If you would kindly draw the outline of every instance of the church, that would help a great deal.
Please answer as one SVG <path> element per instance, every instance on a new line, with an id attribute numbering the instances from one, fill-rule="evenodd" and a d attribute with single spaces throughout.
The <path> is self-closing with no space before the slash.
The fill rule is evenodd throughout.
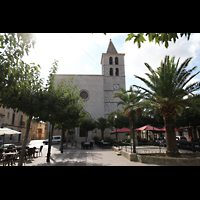
<path id="1" fill-rule="evenodd" d="M 108 114 L 118 109 L 122 109 L 122 107 L 117 107 L 117 103 L 119 102 L 119 99 L 113 97 L 114 93 L 118 93 L 122 90 L 118 89 L 121 87 L 126 88 L 125 83 L 125 71 L 124 58 L 125 54 L 121 53 L 118 53 L 114 45 L 110 39 L 109 45 L 106 53 L 102 53 L 101 61 L 102 69 L 102 74 L 98 75 L 81 75 L 73 74 L 55 74 L 55 86 L 64 78 L 71 79 L 69 78 L 73 77 L 73 83 L 77 84 L 77 87 L 80 91 L 80 96 L 85 100 L 85 104 L 83 112 L 87 113 L 90 117 L 96 120 L 101 117 L 107 118 Z M 78 141 L 83 141 L 85 138 L 87 134 L 80 130 L 82 129 L 78 126 L 75 130 L 75 136 Z M 89 132 L 87 137 L 90 138 L 96 136 L 100 136 L 100 131 L 98 135 L 96 129 L 93 134 Z M 105 132 L 105 137 L 110 135 Z"/>

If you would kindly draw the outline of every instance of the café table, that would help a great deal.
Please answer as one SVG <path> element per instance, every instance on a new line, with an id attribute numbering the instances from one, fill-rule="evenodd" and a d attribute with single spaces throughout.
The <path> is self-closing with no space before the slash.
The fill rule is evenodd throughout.
<path id="1" fill-rule="evenodd" d="M 88 149 L 90 146 L 90 142 L 84 142 L 83 145 Z"/>
<path id="2" fill-rule="evenodd" d="M 10 152 L 4 153 L 6 152 L 2 153 L 3 157 L 4 157 L 3 166 L 5 166 L 5 163 L 6 161 L 9 167 L 10 163 L 12 167 L 14 160 L 15 159 L 17 154 L 19 153 L 17 152 Z"/>
<path id="3" fill-rule="evenodd" d="M 106 147 L 107 147 L 111 144 L 108 142 L 103 142 L 103 148 Z"/>

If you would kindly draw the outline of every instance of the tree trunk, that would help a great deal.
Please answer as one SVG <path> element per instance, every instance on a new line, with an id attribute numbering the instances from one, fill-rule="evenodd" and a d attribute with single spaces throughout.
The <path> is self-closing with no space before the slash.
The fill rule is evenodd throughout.
<path id="1" fill-rule="evenodd" d="M 102 140 L 104 140 L 104 129 L 101 130 L 102 134 Z"/>
<path id="2" fill-rule="evenodd" d="M 166 141 L 167 149 L 166 154 L 170 156 L 174 156 L 178 154 L 179 153 L 176 140 L 175 129 L 174 131 L 175 125 L 175 118 L 172 116 L 165 116 L 163 117 L 164 121 L 166 130 Z"/>
<path id="3" fill-rule="evenodd" d="M 50 155 L 52 142 L 53 132 L 54 128 L 54 124 L 52 124 L 52 129 L 49 140 L 48 147 L 47 159 L 46 162 L 50 162 Z"/>
<path id="4" fill-rule="evenodd" d="M 62 130 L 62 135 L 60 145 L 60 150 L 62 154 L 63 152 L 63 141 L 65 137 L 65 130 Z"/>
<path id="5" fill-rule="evenodd" d="M 198 142 L 197 135 L 197 133 L 196 126 L 193 126 L 193 131 L 192 132 L 193 136 L 193 140 L 196 142 Z"/>
<path id="6" fill-rule="evenodd" d="M 19 160 L 18 166 L 22 166 L 24 159 L 24 158 L 26 147 L 27 142 L 30 128 L 31 120 L 32 120 L 32 116 L 29 116 L 29 119 L 27 124 L 25 136 L 24 141 L 23 143 L 21 152 Z"/>

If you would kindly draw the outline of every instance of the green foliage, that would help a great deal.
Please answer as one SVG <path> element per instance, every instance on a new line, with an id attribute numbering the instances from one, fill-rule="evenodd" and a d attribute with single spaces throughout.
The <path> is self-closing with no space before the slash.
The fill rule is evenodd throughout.
<path id="1" fill-rule="evenodd" d="M 175 124 L 175 120 L 178 113 L 182 112 L 182 108 L 187 106 L 192 107 L 200 112 L 199 99 L 200 101 L 200 95 L 196 95 L 192 93 L 200 89 L 200 82 L 189 83 L 200 71 L 192 75 L 192 72 L 197 68 L 195 67 L 188 70 L 186 69 L 188 65 L 192 58 L 186 59 L 179 67 L 179 58 L 176 64 L 174 61 L 175 57 L 170 58 L 166 55 L 164 61 L 161 61 L 161 65 L 156 69 L 158 70 L 153 70 L 149 64 L 145 63 L 146 66 L 150 72 L 146 74 L 149 80 L 138 76 L 134 76 L 139 79 L 145 83 L 149 89 L 144 88 L 140 86 L 132 85 L 144 91 L 144 96 L 143 107 L 150 109 L 154 108 L 160 110 L 160 115 L 163 116 L 164 121 L 166 129 L 166 137 L 167 149 L 166 154 L 171 155 L 178 153 L 178 151 L 175 134 L 174 128 Z"/>
<path id="2" fill-rule="evenodd" d="M 56 89 L 57 92 L 59 93 L 58 104 L 59 109 L 57 110 L 56 119 L 57 127 L 58 127 L 63 130 L 70 129 L 71 129 L 78 126 L 82 123 L 82 119 L 84 118 L 84 115 L 82 111 L 84 106 L 84 100 L 80 98 L 79 93 L 81 92 L 77 89 L 77 85 L 73 85 L 73 78 L 68 81 L 65 79 L 62 80 L 58 85 Z"/>
<path id="3" fill-rule="evenodd" d="M 104 139 L 104 132 L 106 128 L 109 128 L 109 126 L 108 122 L 106 118 L 100 117 L 102 118 L 98 118 L 96 124 L 97 128 L 101 130 L 102 134 L 102 139 Z"/>
<path id="4" fill-rule="evenodd" d="M 149 42 L 151 42 L 156 41 L 154 42 L 160 44 L 160 42 L 164 43 L 164 44 L 167 49 L 169 45 L 169 41 L 172 41 L 172 39 L 175 44 L 177 38 L 178 40 L 179 38 L 177 33 L 146 33 L 145 35 L 148 36 Z M 136 34 L 130 33 L 126 39 L 125 41 L 129 41 L 133 39 L 134 37 L 134 43 L 138 42 L 138 46 L 140 49 L 142 43 L 145 41 L 144 34 L 145 33 L 140 33 Z M 185 35 L 189 41 L 191 33 L 181 33 L 180 36 L 183 37 L 181 36 Z"/>
<path id="5" fill-rule="evenodd" d="M 146 33 L 145 35 L 149 37 L 148 38 L 149 42 L 153 42 L 154 41 L 160 45 L 160 42 L 164 43 L 165 47 L 168 48 L 169 44 L 170 43 L 168 42 L 173 40 L 174 44 L 178 38 L 179 40 L 178 33 Z M 141 47 L 141 43 L 143 43 L 147 40 L 144 38 L 144 33 L 137 33 L 139 34 L 133 33 L 131 33 L 127 35 L 127 37 L 125 41 L 129 41 L 133 39 L 134 39 L 134 44 L 137 43 L 139 48 Z M 191 33 L 180 33 L 181 38 L 182 36 L 186 36 L 189 41 Z M 105 35 L 107 34 L 105 33 L 104 33 Z"/>
<path id="6" fill-rule="evenodd" d="M 149 69 L 150 73 L 146 73 L 149 79 L 149 80 L 135 75 L 135 77 L 139 79 L 145 83 L 149 89 L 149 90 L 140 86 L 132 85 L 136 87 L 145 91 L 145 103 L 149 103 L 157 108 L 161 109 L 161 115 L 176 115 L 177 111 L 180 110 L 180 107 L 189 106 L 194 107 L 199 110 L 198 106 L 194 103 L 198 98 L 198 96 L 194 98 L 186 98 L 190 95 L 194 96 L 193 92 L 200 89 L 200 82 L 197 82 L 190 84 L 189 83 L 196 75 L 200 73 L 200 71 L 192 75 L 192 73 L 196 68 L 196 66 L 189 70 L 185 70 L 192 58 L 187 59 L 179 66 L 179 58 L 177 62 L 178 63 L 174 63 L 175 57 L 170 58 L 166 55 L 164 61 L 161 61 L 161 65 L 156 71 L 151 68 L 146 62 L 145 65 Z"/>
<path id="7" fill-rule="evenodd" d="M 109 123 L 111 129 L 113 129 L 113 127 L 117 128 L 121 128 L 128 127 L 129 125 L 129 120 L 127 116 L 124 116 L 124 115 L 123 111 L 118 110 L 113 112 L 112 112 L 108 115 L 107 120 Z M 115 114 L 118 117 L 116 118 L 115 119 Z"/>
<path id="8" fill-rule="evenodd" d="M 88 116 L 86 119 L 85 117 L 81 123 L 81 129 L 85 130 L 86 131 L 91 131 L 95 129 L 96 127 L 96 121 L 94 119 L 90 119 Z"/>
<path id="9" fill-rule="evenodd" d="M 113 99 L 114 98 L 118 98 L 122 101 L 119 101 L 117 105 L 120 106 L 118 105 L 123 105 L 123 109 L 124 113 L 127 113 L 131 111 L 132 110 L 137 111 L 135 110 L 139 111 L 140 107 L 140 103 L 139 103 L 143 97 L 143 94 L 139 91 L 141 90 L 133 90 L 133 89 L 131 86 L 130 88 L 127 92 L 124 88 L 120 88 L 121 92 L 122 93 L 114 93 Z"/>
<path id="10" fill-rule="evenodd" d="M 6 106 L 7 100 L 19 94 L 19 84 L 21 84 L 26 78 L 26 80 L 29 73 L 34 73 L 35 68 L 37 74 L 38 72 L 37 70 L 39 66 L 35 66 L 34 63 L 33 63 L 29 65 L 25 63 L 22 59 L 25 53 L 28 54 L 29 50 L 31 47 L 34 40 L 33 35 L 29 34 L 23 35 L 25 34 L 5 33 L 6 34 L 0 33 L 0 107 L 2 104 Z M 25 81 L 26 83 L 23 84 L 27 84 L 27 80 Z M 29 39 L 26 38 L 29 37 Z"/>

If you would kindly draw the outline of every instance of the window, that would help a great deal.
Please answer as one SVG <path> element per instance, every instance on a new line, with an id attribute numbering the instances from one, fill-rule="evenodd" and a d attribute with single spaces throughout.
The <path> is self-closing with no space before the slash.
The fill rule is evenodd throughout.
<path id="1" fill-rule="evenodd" d="M 8 111 L 7 116 L 8 119 L 10 115 L 10 114 Z"/>
<path id="2" fill-rule="evenodd" d="M 21 127 L 23 123 L 23 115 L 21 115 L 20 124 Z"/>
<path id="3" fill-rule="evenodd" d="M 111 57 L 109 57 L 109 64 L 112 65 L 113 63 L 113 58 Z"/>
<path id="4" fill-rule="evenodd" d="M 12 136 L 14 135 L 10 134 L 10 139 L 11 141 L 13 137 Z"/>
<path id="5" fill-rule="evenodd" d="M 115 57 L 115 65 L 118 65 L 118 57 Z"/>
<path id="6" fill-rule="evenodd" d="M 115 71 L 115 76 L 119 76 L 119 68 L 116 68 Z"/>
<path id="7" fill-rule="evenodd" d="M 38 130 L 38 133 L 42 133 L 42 129 L 40 127 Z"/>
<path id="8" fill-rule="evenodd" d="M 15 114 L 13 114 L 12 119 L 12 124 L 14 124 L 15 116 Z"/>
<path id="9" fill-rule="evenodd" d="M 84 90 L 80 92 L 80 97 L 83 99 L 88 100 L 89 96 L 88 92 Z"/>
<path id="10" fill-rule="evenodd" d="M 110 76 L 113 76 L 113 68 L 110 68 Z"/>

